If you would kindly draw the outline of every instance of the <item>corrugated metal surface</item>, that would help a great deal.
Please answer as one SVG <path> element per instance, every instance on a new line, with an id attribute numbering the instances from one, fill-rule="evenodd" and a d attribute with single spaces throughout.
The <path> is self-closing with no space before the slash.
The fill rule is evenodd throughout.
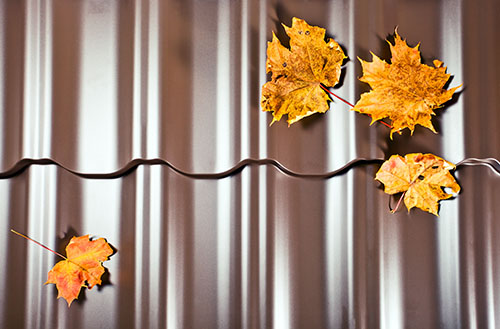
<path id="1" fill-rule="evenodd" d="M 245 158 L 274 158 L 293 170 L 307 172 L 321 172 L 335 169 L 357 157 L 382 157 L 387 153 L 425 150 L 438 153 L 456 162 L 466 157 L 500 157 L 497 105 L 493 97 L 499 89 L 498 64 L 500 38 L 494 23 L 494 14 L 500 12 L 496 1 L 285 1 L 87 1 L 5 1 L 1 1 L 0 59 L 2 72 L 0 76 L 2 137 L 0 170 L 5 171 L 22 158 L 51 158 L 71 169 L 82 172 L 114 172 L 135 158 L 161 158 L 188 172 L 222 172 Z M 265 48 L 273 30 L 286 41 L 280 21 L 290 24 L 293 14 L 302 17 L 313 24 L 321 25 L 343 45 L 350 59 L 345 66 L 343 82 L 336 92 L 353 103 L 367 87 L 356 80 L 361 74 L 356 55 L 369 60 L 369 50 L 387 57 L 388 47 L 383 39 L 399 25 L 399 32 L 413 44 L 421 41 L 424 60 L 442 59 L 454 77 L 452 85 L 464 84 L 464 92 L 435 119 L 439 135 L 419 128 L 413 137 L 399 136 L 390 144 L 385 126 L 379 125 L 368 128 L 369 118 L 352 112 L 341 102 L 333 102 L 328 114 L 314 116 L 290 128 L 283 122 L 269 129 L 270 115 L 259 110 L 260 87 L 265 81 Z"/>
<path id="2" fill-rule="evenodd" d="M 114 179 L 81 179 L 55 166 L 34 166 L 12 179 L 0 181 L 2 221 L 1 308 L 2 327 L 91 328 L 181 328 L 326 328 L 357 327 L 411 328 L 464 327 L 494 328 L 500 313 L 497 301 L 500 297 L 499 248 L 500 225 L 496 216 L 499 212 L 500 177 L 485 167 L 460 167 L 459 176 L 464 192 L 455 200 L 442 203 L 439 219 L 420 211 L 389 213 L 387 206 L 388 198 L 371 181 L 377 165 L 358 166 L 343 175 L 326 180 L 294 178 L 284 175 L 273 167 L 251 166 L 232 176 L 218 180 L 185 178 L 162 165 L 141 167 L 125 177 Z M 88 291 L 68 309 L 65 301 L 57 300 L 54 286 L 44 286 L 47 271 L 57 259 L 47 251 L 8 232 L 9 226 L 58 248 L 73 234 L 90 233 L 105 237 L 119 250 L 106 265 L 110 273 L 108 284 L 96 291 Z"/>
<path id="3" fill-rule="evenodd" d="M 358 0 L 334 1 L 130 1 L 4 0 L 0 2 L 0 173 L 35 159 L 50 159 L 62 165 L 35 164 L 0 181 L 0 328 L 346 328 L 496 328 L 500 319 L 500 281 L 499 210 L 500 177 L 487 167 L 460 166 L 456 174 L 464 191 L 456 199 L 442 202 L 439 219 L 420 211 L 388 213 L 388 198 L 373 180 L 378 164 L 362 162 L 329 179 L 291 177 L 270 164 L 251 164 L 226 177 L 191 177 L 181 172 L 212 174 L 229 170 L 243 159 L 271 159 L 298 173 L 327 173 L 355 159 L 386 158 L 393 153 L 432 152 L 456 163 L 470 157 L 500 159 L 500 117 L 495 97 L 500 89 L 500 36 L 494 23 L 500 7 L 497 1 L 380 1 Z M 439 134 L 417 128 L 413 137 L 406 134 L 390 141 L 385 126 L 368 126 L 370 118 L 350 112 L 341 102 L 333 102 L 328 113 L 307 118 L 288 129 L 283 121 L 268 128 L 271 117 L 259 109 L 260 87 L 265 81 L 265 48 L 273 30 L 285 41 L 279 22 L 289 24 L 293 15 L 325 28 L 345 49 L 350 59 L 345 65 L 343 81 L 335 93 L 354 102 L 367 87 L 356 80 L 361 74 L 356 56 L 368 59 L 370 50 L 387 59 L 388 47 L 384 40 L 397 25 L 399 33 L 413 45 L 420 41 L 424 60 L 443 59 L 453 77 L 452 86 L 464 83 L 463 91 L 433 119 Z M 73 234 L 92 234 L 105 237 L 119 251 L 106 264 L 110 274 L 105 287 L 85 294 L 68 309 L 64 301 L 56 300 L 55 287 L 42 285 L 55 259 L 50 253 L 8 232 L 11 227 L 58 249 Z M 85 178 L 73 172 L 104 175 L 120 172 L 143 159 L 157 158 L 172 165 L 140 165 L 124 175 L 106 179 Z"/>

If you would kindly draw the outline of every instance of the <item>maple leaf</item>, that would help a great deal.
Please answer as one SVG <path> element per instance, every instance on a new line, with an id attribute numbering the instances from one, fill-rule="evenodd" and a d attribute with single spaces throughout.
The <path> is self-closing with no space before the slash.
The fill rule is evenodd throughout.
<path id="1" fill-rule="evenodd" d="M 413 154 L 407 154 L 404 158 L 398 155 L 393 155 L 386 161 L 382 165 L 376 175 L 375 179 L 381 181 L 385 186 L 385 193 L 392 194 L 404 192 L 404 202 L 408 210 L 414 207 L 416 207 L 438 216 L 438 201 L 449 198 L 455 195 L 460 191 L 460 187 L 448 170 L 455 170 L 455 165 L 441 158 L 431 154 L 411 153 Z M 453 194 L 446 193 L 442 188 L 450 188 Z"/>
<path id="2" fill-rule="evenodd" d="M 262 92 L 261 106 L 263 111 L 273 111 L 273 123 L 280 120 L 283 115 L 287 114 L 289 126 L 301 119 L 315 113 L 323 113 L 327 111 L 329 97 L 321 87 L 321 83 L 330 88 L 338 83 L 341 71 L 342 62 L 346 57 L 339 44 L 332 39 L 325 40 L 325 29 L 307 24 L 304 20 L 293 17 L 291 27 L 283 26 L 290 39 L 290 50 L 283 46 L 274 33 L 272 41 L 268 42 L 266 68 L 267 73 L 272 73 L 272 80 L 263 85 Z"/>
<path id="3" fill-rule="evenodd" d="M 391 139 L 394 132 L 400 132 L 405 128 L 409 128 L 412 134 L 417 124 L 424 126 L 436 133 L 430 118 L 435 115 L 434 110 L 450 99 L 455 91 L 459 86 L 447 90 L 443 88 L 451 75 L 446 73 L 446 68 L 440 60 L 434 60 L 434 67 L 422 64 L 418 45 L 411 49 L 395 30 L 395 45 L 388 42 L 392 53 L 391 64 L 389 64 L 372 53 L 373 61 L 368 63 L 359 58 L 363 69 L 363 75 L 360 80 L 369 84 L 372 90 L 363 94 L 353 109 L 361 113 L 369 114 L 372 118 L 371 124 L 378 120 L 388 117 L 392 122 Z"/>
<path id="4" fill-rule="evenodd" d="M 69 307 L 74 299 L 77 299 L 81 288 L 86 286 L 90 289 L 97 284 L 101 284 L 101 277 L 105 270 L 101 263 L 114 253 L 112 249 L 103 237 L 92 241 L 89 239 L 89 235 L 78 237 L 73 237 L 66 247 L 66 259 L 59 262 L 48 272 L 48 281 L 44 284 L 55 283 L 58 290 L 58 298 L 63 297 L 67 302 Z"/>

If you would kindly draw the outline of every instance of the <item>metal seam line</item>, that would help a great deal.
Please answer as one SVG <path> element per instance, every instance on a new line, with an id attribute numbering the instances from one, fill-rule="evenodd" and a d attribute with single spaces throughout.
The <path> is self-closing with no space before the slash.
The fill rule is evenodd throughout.
<path id="1" fill-rule="evenodd" d="M 349 162 L 342 167 L 332 171 L 321 173 L 306 173 L 296 172 L 287 168 L 278 161 L 273 159 L 253 159 L 251 158 L 240 161 L 236 165 L 225 171 L 213 173 L 200 173 L 184 171 L 176 167 L 169 162 L 162 159 L 137 159 L 130 162 L 124 167 L 117 171 L 108 173 L 84 173 L 73 170 L 66 167 L 54 160 L 50 159 L 23 159 L 16 163 L 13 167 L 6 171 L 0 173 L 0 179 L 6 179 L 11 178 L 20 174 L 29 167 L 33 165 L 55 165 L 64 170 L 74 175 L 82 178 L 97 179 L 112 179 L 121 177 L 129 174 L 141 166 L 146 165 L 165 165 L 180 175 L 197 179 L 218 179 L 230 176 L 239 173 L 244 167 L 255 165 L 261 166 L 268 165 L 273 166 L 284 174 L 293 177 L 315 179 L 327 179 L 345 173 L 353 167 L 361 165 L 380 164 L 386 159 L 376 158 L 371 159 L 361 158 L 355 159 Z M 473 158 L 467 158 L 456 164 L 456 172 L 463 166 L 476 166 L 480 165 L 489 167 L 496 175 L 500 175 L 500 161 L 494 158 L 487 158 L 483 159 Z"/>

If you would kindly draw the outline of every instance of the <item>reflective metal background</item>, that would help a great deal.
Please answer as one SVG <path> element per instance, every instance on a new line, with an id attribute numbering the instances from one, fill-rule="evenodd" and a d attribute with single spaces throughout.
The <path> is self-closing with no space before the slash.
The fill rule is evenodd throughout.
<path id="1" fill-rule="evenodd" d="M 52 159 L 62 166 L 35 164 L 0 182 L 0 328 L 351 328 L 496 328 L 500 319 L 500 223 L 496 223 L 499 211 L 500 177 L 487 167 L 459 167 L 456 173 L 463 191 L 456 199 L 441 202 L 440 218 L 417 210 L 389 214 L 388 198 L 373 179 L 378 164 L 360 164 L 330 179 L 289 177 L 271 165 L 250 165 L 226 178 L 192 179 L 164 165 L 141 165 L 127 175 L 108 179 L 88 179 L 69 172 L 112 174 L 135 160 L 161 158 L 183 172 L 216 173 L 230 169 L 241 160 L 271 158 L 300 173 L 324 173 L 342 167 L 353 158 L 385 158 L 394 153 L 432 152 L 455 163 L 471 157 L 500 159 L 500 117 L 496 97 L 500 90 L 500 35 L 495 20 L 500 12 L 499 1 L 380 1 L 358 0 L 334 1 L 207 1 L 1 0 L 0 5 L 0 174 L 8 171 L 23 159 Z M 336 93 L 354 103 L 367 88 L 356 79 L 362 74 L 357 58 L 370 59 L 369 50 L 388 60 L 389 52 L 385 38 L 397 28 L 412 46 L 420 42 L 423 58 L 429 64 L 435 57 L 443 61 L 453 76 L 451 86 L 464 84 L 461 92 L 433 119 L 439 135 L 418 126 L 412 138 L 407 132 L 391 141 L 386 127 L 377 124 L 369 127 L 370 118 L 351 112 L 342 102 L 334 101 L 326 115 L 314 115 L 288 128 L 284 121 L 268 127 L 272 115 L 259 111 L 260 88 L 265 81 L 265 49 L 273 30 L 286 42 L 280 22 L 290 25 L 292 15 L 321 26 L 343 46 L 349 57 Z M 59 250 L 72 235 L 90 234 L 105 237 L 119 251 L 105 264 L 110 274 L 102 288 L 85 292 L 68 310 L 65 301 L 57 300 L 54 286 L 44 286 L 47 272 L 56 260 L 50 253 L 8 232 L 11 227 Z"/>

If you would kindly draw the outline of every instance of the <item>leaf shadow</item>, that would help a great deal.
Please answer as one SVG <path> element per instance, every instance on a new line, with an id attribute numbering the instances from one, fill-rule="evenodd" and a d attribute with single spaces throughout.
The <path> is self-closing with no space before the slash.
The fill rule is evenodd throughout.
<path id="1" fill-rule="evenodd" d="M 87 301 L 87 299 L 86 294 L 88 289 L 85 289 L 83 286 L 80 290 L 79 294 L 77 298 L 78 299 L 73 300 L 71 305 L 75 304 L 81 306 Z"/>
<path id="2" fill-rule="evenodd" d="M 81 236 L 80 235 L 76 229 L 71 226 L 69 226 L 66 232 L 65 231 L 62 237 L 57 237 L 56 241 L 57 251 L 63 255 L 67 255 L 65 249 L 68 244 L 73 237 Z"/>
<path id="3" fill-rule="evenodd" d="M 341 65 L 341 71 L 338 83 L 334 86 L 333 85 L 333 89 L 340 89 L 344 84 L 345 79 L 346 75 L 346 64 L 351 61 L 351 60 L 347 51 L 346 47 L 342 44 L 338 43 L 344 53 L 346 57 L 343 61 Z M 335 40 L 335 38 L 334 37 L 327 34 L 326 37 Z"/>
<path id="4" fill-rule="evenodd" d="M 389 63 L 391 62 L 392 54 L 391 52 L 389 43 L 394 44 L 395 33 L 389 33 L 383 38 L 378 35 L 376 35 L 378 42 L 379 46 L 377 56 Z"/>
<path id="5" fill-rule="evenodd" d="M 311 115 L 301 119 L 297 122 L 295 124 L 299 123 L 301 128 L 304 130 L 309 130 L 316 129 L 313 127 L 315 127 L 322 124 L 323 116 L 327 113 L 315 113 Z"/>
<path id="6" fill-rule="evenodd" d="M 385 158 L 388 159 L 391 155 L 398 154 L 403 156 L 409 153 L 436 153 L 436 144 L 427 142 L 436 135 L 430 130 L 424 127 L 417 126 L 412 136 L 408 129 L 404 129 L 401 135 L 394 133 L 392 141 L 390 138 L 390 132 L 387 132 L 385 139 L 385 146 L 381 147 Z"/>
<path id="7" fill-rule="evenodd" d="M 100 291 L 106 286 L 113 286 L 113 284 L 111 281 L 111 275 L 108 269 L 103 264 L 102 266 L 104 267 L 105 271 L 101 277 L 101 284 L 97 286 L 98 291 Z M 105 239 L 106 241 L 113 251 L 113 253 L 107 258 L 109 259 L 110 258 L 117 253 L 118 249 L 116 248 Z"/>
<path id="8" fill-rule="evenodd" d="M 294 16 L 288 12 L 288 10 L 279 2 L 276 6 L 276 11 L 277 19 L 272 19 L 275 26 L 274 32 L 281 42 L 286 48 L 290 48 L 289 42 L 289 38 L 284 29 L 282 25 L 283 23 L 287 26 L 291 26 L 292 19 Z"/>
<path id="9" fill-rule="evenodd" d="M 450 107 L 457 103 L 461 95 L 465 89 L 465 88 L 461 87 L 463 88 L 459 91 L 457 91 L 453 94 L 451 99 L 444 103 L 442 107 L 438 108 L 433 120 L 432 121 L 435 128 L 438 133 L 439 134 L 442 130 L 442 117 L 446 110 Z M 446 86 L 442 88 L 448 89 Z M 450 78 L 449 83 L 451 79 L 452 78 Z M 447 84 L 449 84 L 448 81 Z"/>
<path id="10" fill-rule="evenodd" d="M 101 284 L 99 285 L 95 285 L 97 286 L 97 290 L 100 291 L 106 286 L 113 286 L 113 285 L 110 279 L 111 277 L 109 270 L 105 267 L 103 265 L 105 272 L 102 274 L 101 279 Z"/>
<path id="11" fill-rule="evenodd" d="M 325 35 L 325 40 L 332 39 L 336 42 L 337 42 L 346 57 L 341 64 L 341 71 L 338 83 L 334 86 L 331 88 L 336 89 L 337 89 L 341 88 L 344 84 L 345 79 L 346 75 L 346 64 L 350 62 L 351 60 L 347 49 L 345 45 L 337 41 L 335 35 L 328 33 L 328 30 L 324 29 L 326 30 Z"/>
<path id="12" fill-rule="evenodd" d="M 384 38 L 377 34 L 374 35 L 378 42 L 377 42 L 378 46 L 376 50 L 370 50 L 367 48 L 356 46 L 358 55 L 357 56 L 356 61 L 359 66 L 360 77 L 362 74 L 362 68 L 358 58 L 370 62 L 373 60 L 372 53 L 381 59 L 386 61 L 390 63 L 391 55 L 390 47 L 387 40 L 394 40 L 394 34 L 387 34 L 385 38 Z M 369 84 L 362 82 L 358 80 L 357 88 L 360 95 L 367 92 L 371 90 Z"/>

